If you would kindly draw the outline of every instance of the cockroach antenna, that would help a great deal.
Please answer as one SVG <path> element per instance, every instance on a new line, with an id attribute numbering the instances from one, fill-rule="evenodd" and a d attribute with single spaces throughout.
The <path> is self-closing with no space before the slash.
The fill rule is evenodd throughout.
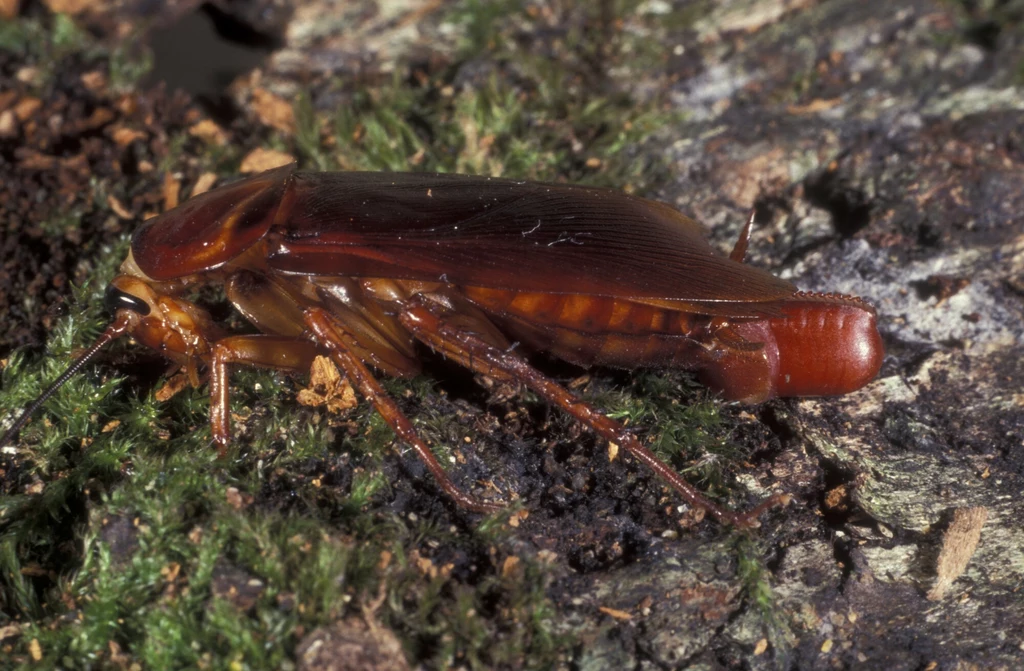
<path id="1" fill-rule="evenodd" d="M 61 387 L 69 380 L 105 346 L 125 333 L 129 327 L 130 317 L 126 314 L 114 320 L 89 348 L 80 356 L 32 403 L 24 411 L 0 439 L 0 447 L 10 444 L 36 411 Z"/>

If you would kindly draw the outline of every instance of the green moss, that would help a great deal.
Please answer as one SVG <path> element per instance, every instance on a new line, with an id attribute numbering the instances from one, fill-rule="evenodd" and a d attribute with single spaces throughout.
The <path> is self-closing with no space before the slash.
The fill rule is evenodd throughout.
<path id="1" fill-rule="evenodd" d="M 146 49 L 139 49 L 140 42 L 135 38 L 128 38 L 119 42 L 109 53 L 109 61 L 110 85 L 113 90 L 119 92 L 130 92 L 153 70 L 153 57 L 151 52 Z"/>
<path id="2" fill-rule="evenodd" d="M 320 151 L 309 150 L 304 142 L 299 145 L 307 161 L 316 167 L 368 170 L 416 170 L 525 177 L 550 180 L 562 175 L 579 182 L 595 182 L 634 189 L 649 177 L 648 172 L 656 168 L 625 157 L 626 151 L 658 128 L 672 122 L 672 117 L 648 106 L 627 106 L 625 101 L 593 100 L 570 101 L 552 116 L 551 101 L 544 98 L 548 85 L 541 86 L 536 93 L 526 93 L 494 77 L 478 86 L 467 86 L 457 93 L 453 92 L 441 108 L 424 108 L 426 98 L 436 94 L 431 91 L 417 91 L 404 88 L 386 88 L 355 96 L 352 103 L 339 112 L 334 123 L 335 154 L 333 162 Z M 421 122 L 425 116 L 429 119 L 431 141 L 427 141 L 413 119 Z M 586 151 L 574 148 L 576 135 L 593 136 Z M 594 168 L 587 168 L 588 158 L 597 162 Z M 316 134 L 308 129 L 301 136 Z"/>
<path id="3" fill-rule="evenodd" d="M 27 64 L 40 66 L 53 64 L 45 62 L 49 59 L 58 59 L 70 54 L 83 51 L 91 51 L 94 47 L 88 35 L 78 27 L 69 16 L 57 14 L 48 22 L 33 19 L 25 20 L 0 22 L 0 50 L 16 53 L 26 60 Z"/>
<path id="4" fill-rule="evenodd" d="M 629 389 L 602 392 L 589 399 L 597 407 L 607 410 L 607 414 L 629 426 L 648 432 L 647 444 L 662 459 L 673 466 L 688 479 L 706 489 L 712 498 L 729 496 L 731 475 L 741 469 L 740 465 L 749 455 L 748 450 L 733 439 L 734 420 L 722 414 L 722 403 L 687 375 L 641 370 L 632 376 Z"/>
<path id="5" fill-rule="evenodd" d="M 0 50 L 16 53 L 26 66 L 37 68 L 38 75 L 32 79 L 36 88 L 43 88 L 51 83 L 66 59 L 73 58 L 79 61 L 96 62 L 100 67 L 105 59 L 112 85 L 116 91 L 129 91 L 151 68 L 151 58 L 148 52 L 138 47 L 139 41 L 132 39 L 124 40 L 112 48 L 93 37 L 68 15 L 54 14 L 44 19 L 23 19 L 11 21 L 0 21 Z"/>
<path id="6" fill-rule="evenodd" d="M 762 557 L 763 553 L 758 544 L 749 534 L 737 534 L 734 547 L 738 563 L 738 573 L 744 589 L 746 599 L 754 611 L 759 614 L 767 638 L 772 647 L 777 668 L 789 668 L 788 659 L 795 639 L 787 624 L 785 610 L 776 602 L 770 579 L 771 574 Z"/>
<path id="7" fill-rule="evenodd" d="M 515 31 L 524 31 L 543 42 L 547 18 L 524 11 L 519 3 L 466 3 L 453 10 L 449 20 L 466 28 L 461 60 L 484 59 L 493 63 L 509 63 L 509 76 L 497 71 L 481 76 L 460 79 L 457 67 L 414 86 L 397 75 L 389 83 L 357 91 L 335 112 L 318 113 L 307 96 L 300 97 L 295 106 L 297 129 L 294 146 L 306 168 L 319 169 L 460 172 L 474 174 L 571 181 L 615 186 L 630 191 L 647 188 L 665 174 L 663 164 L 638 159 L 633 149 L 680 120 L 679 115 L 665 110 L 660 99 L 638 100 L 617 92 L 610 82 L 589 81 L 604 76 L 593 70 L 591 61 L 600 56 L 609 70 L 621 59 L 632 34 L 615 27 L 619 14 L 592 16 L 590 9 L 580 8 L 581 16 L 566 21 L 571 27 L 564 39 L 543 46 L 565 56 L 564 61 L 521 39 L 512 39 Z M 324 137 L 330 137 L 330 150 L 323 145 Z M 599 23 L 606 28 L 589 30 Z"/>

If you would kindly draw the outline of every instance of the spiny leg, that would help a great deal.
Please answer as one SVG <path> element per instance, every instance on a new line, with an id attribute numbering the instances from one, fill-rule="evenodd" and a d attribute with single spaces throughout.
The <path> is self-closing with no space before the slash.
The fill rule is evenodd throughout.
<path id="1" fill-rule="evenodd" d="M 755 221 L 756 215 L 756 207 L 751 211 L 745 224 L 740 233 L 732 251 L 729 256 L 730 260 L 740 263 L 744 263 L 752 227 Z"/>
<path id="2" fill-rule="evenodd" d="M 602 437 L 621 446 L 668 483 L 690 504 L 705 511 L 721 523 L 728 523 L 741 528 L 758 526 L 757 517 L 767 509 L 788 502 L 788 495 L 777 495 L 769 498 L 751 510 L 741 513 L 725 510 L 709 500 L 642 444 L 622 425 L 604 414 L 534 368 L 514 352 L 494 347 L 473 334 L 453 327 L 440 313 L 442 308 L 433 304 L 429 299 L 418 296 L 406 304 L 400 315 L 400 320 L 417 339 L 442 352 L 461 352 L 461 361 L 470 361 L 473 371 L 486 375 L 495 369 L 511 376 L 550 402 L 558 406 Z"/>
<path id="3" fill-rule="evenodd" d="M 293 371 L 308 370 L 317 352 L 316 344 L 305 338 L 256 334 L 226 337 L 214 343 L 211 348 L 210 381 L 211 407 L 210 412 L 211 432 L 221 458 L 225 456 L 230 441 L 228 364 L 239 364 Z"/>
<path id="4" fill-rule="evenodd" d="M 399 438 L 411 446 L 434 477 L 440 487 L 459 505 L 474 512 L 489 513 L 501 510 L 502 506 L 484 502 L 462 491 L 451 481 L 446 472 L 429 448 L 418 436 L 413 426 L 359 358 L 354 354 L 346 343 L 344 327 L 327 312 L 320 308 L 308 308 L 304 314 L 305 323 L 320 345 L 329 350 L 334 361 L 339 365 L 350 381 L 366 399 L 370 401 Z"/>

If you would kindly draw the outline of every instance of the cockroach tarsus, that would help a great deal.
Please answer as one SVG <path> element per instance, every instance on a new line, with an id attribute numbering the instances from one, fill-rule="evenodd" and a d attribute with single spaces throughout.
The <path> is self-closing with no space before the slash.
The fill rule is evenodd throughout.
<path id="1" fill-rule="evenodd" d="M 724 523 L 754 527 L 761 512 L 785 499 L 776 495 L 743 514 L 719 508 L 640 443 L 630 431 L 527 363 L 518 344 L 585 366 L 689 368 L 727 399 L 756 403 L 777 396 L 839 395 L 860 388 L 876 376 L 884 353 L 873 308 L 857 297 L 798 291 L 792 284 L 743 263 L 753 214 L 728 258 L 714 253 L 697 224 L 669 206 L 606 189 L 443 174 L 308 173 L 286 166 L 211 191 L 143 224 L 132 238 L 131 251 L 107 290 L 106 305 L 115 317 L 104 333 L 12 426 L 0 441 L 6 445 L 48 397 L 110 341 L 127 334 L 181 366 L 194 386 L 209 378 L 211 435 L 223 455 L 230 440 L 228 367 L 235 363 L 303 373 L 317 355 L 328 354 L 404 442 L 412 447 L 450 499 L 470 511 L 489 512 L 502 507 L 459 490 L 371 371 L 407 377 L 420 371 L 416 343 L 422 343 L 476 373 L 526 387 L 647 465 L 687 501 Z M 222 283 L 229 300 L 261 333 L 232 335 L 185 295 L 209 283 Z"/>

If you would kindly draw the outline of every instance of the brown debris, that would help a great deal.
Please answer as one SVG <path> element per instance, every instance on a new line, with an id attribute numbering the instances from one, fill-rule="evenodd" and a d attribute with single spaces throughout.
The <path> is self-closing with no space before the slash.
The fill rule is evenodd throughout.
<path id="1" fill-rule="evenodd" d="M 814 114 L 834 108 L 842 102 L 842 98 L 833 98 L 831 99 L 815 99 L 804 105 L 798 105 L 792 104 L 787 106 L 787 111 L 791 114 L 797 115 Z"/>
<path id="2" fill-rule="evenodd" d="M 501 572 L 503 577 L 508 577 L 517 573 L 520 569 L 520 559 L 515 556 L 507 556 L 503 562 Z"/>
<path id="3" fill-rule="evenodd" d="M 833 511 L 844 512 L 848 509 L 849 499 L 849 491 L 845 485 L 840 485 L 826 492 L 824 501 L 827 508 Z"/>
<path id="4" fill-rule="evenodd" d="M 926 300 L 933 297 L 937 299 L 936 306 L 940 305 L 969 285 L 972 281 L 968 278 L 943 275 L 932 275 L 923 280 L 912 283 L 920 298 Z"/>
<path id="5" fill-rule="evenodd" d="M 237 487 L 228 487 L 225 492 L 225 498 L 228 503 L 234 510 L 239 511 L 248 507 L 254 501 L 254 497 L 250 494 L 245 492 L 241 492 Z"/>
<path id="6" fill-rule="evenodd" d="M 15 152 L 19 167 L 26 170 L 33 170 L 46 171 L 51 170 L 57 165 L 57 158 L 26 148 L 17 148 Z"/>
<path id="7" fill-rule="evenodd" d="M 165 212 L 175 208 L 179 204 L 181 184 L 179 180 L 173 173 L 169 172 L 164 175 L 162 190 L 164 204 L 163 205 Z"/>
<path id="8" fill-rule="evenodd" d="M 116 215 L 122 219 L 129 220 L 133 219 L 135 217 L 129 208 L 128 208 L 111 193 L 107 198 L 107 204 Z"/>
<path id="9" fill-rule="evenodd" d="M 351 617 L 313 631 L 301 641 L 296 651 L 297 667 L 300 671 L 408 671 L 410 667 L 406 659 L 400 642 L 391 630 L 369 624 L 357 617 Z"/>
<path id="10" fill-rule="evenodd" d="M 0 626 L 0 643 L 6 639 L 20 637 L 22 632 L 22 625 L 18 623 L 14 623 L 3 626 Z"/>
<path id="11" fill-rule="evenodd" d="M 617 443 L 609 441 L 607 450 L 608 452 L 608 458 L 609 462 L 614 462 L 619 454 L 619 446 Z"/>
<path id="12" fill-rule="evenodd" d="M 720 174 L 727 174 L 729 179 L 723 179 L 723 194 L 739 207 L 746 210 L 753 207 L 757 199 L 764 191 L 786 183 L 789 178 L 787 157 L 782 149 L 775 147 L 760 146 L 753 149 L 749 158 L 739 161 L 724 161 L 718 169 Z M 758 149 L 762 149 L 762 153 L 753 153 Z"/>
<path id="13" fill-rule="evenodd" d="M 243 569 L 225 562 L 220 562 L 213 569 L 211 584 L 211 591 L 214 597 L 221 598 L 228 602 L 241 612 L 250 611 L 256 604 L 267 588 L 264 581 L 252 575 Z"/>
<path id="14" fill-rule="evenodd" d="M 616 620 L 624 621 L 628 621 L 632 619 L 632 615 L 626 611 L 602 606 L 597 609 L 602 613 L 611 617 Z"/>
<path id="15" fill-rule="evenodd" d="M 252 93 L 252 102 L 253 108 L 261 123 L 289 135 L 295 133 L 295 122 L 294 111 L 291 103 L 263 88 L 256 88 Z"/>
<path id="16" fill-rule="evenodd" d="M 17 15 L 19 10 L 20 0 L 0 0 L 0 18 L 7 20 L 14 19 Z"/>
<path id="17" fill-rule="evenodd" d="M 84 73 L 80 76 L 80 80 L 85 87 L 94 93 L 101 93 L 106 90 L 108 83 L 107 74 L 103 71 L 99 70 L 95 70 L 90 72 Z"/>
<path id="18" fill-rule="evenodd" d="M 297 400 L 300 404 L 313 407 L 325 405 L 328 412 L 337 413 L 353 408 L 358 404 L 353 387 L 346 378 L 342 377 L 334 363 L 329 358 L 322 356 L 316 356 L 311 366 L 309 387 L 298 391 Z"/>
<path id="19" fill-rule="evenodd" d="M 190 127 L 189 132 L 192 136 L 196 137 L 214 146 L 224 146 L 228 141 L 228 133 L 215 122 L 208 119 L 203 119 Z"/>
<path id="20" fill-rule="evenodd" d="M 975 552 L 979 543 L 982 528 L 988 516 L 988 510 L 984 507 L 973 507 L 954 510 L 953 519 L 944 536 L 941 550 L 937 562 L 935 583 L 926 596 L 931 600 L 939 600 L 946 594 L 953 583 L 964 571 Z"/>
<path id="21" fill-rule="evenodd" d="M 24 122 L 28 120 L 35 115 L 38 110 L 42 107 L 42 101 L 37 98 L 27 96 L 22 98 L 13 107 L 15 114 L 19 121 Z"/>
<path id="22" fill-rule="evenodd" d="M 217 181 L 218 177 L 215 173 L 208 172 L 202 174 L 196 181 L 191 193 L 191 197 L 194 197 L 210 190 Z"/>
<path id="23" fill-rule="evenodd" d="M 7 139 L 15 137 L 17 135 L 18 129 L 17 120 L 13 111 L 9 110 L 0 111 L 0 139 Z"/>
<path id="24" fill-rule="evenodd" d="M 258 148 L 252 151 L 241 161 L 240 172 L 244 174 L 251 174 L 263 172 L 295 162 L 295 158 L 289 154 L 281 151 Z"/>
<path id="25" fill-rule="evenodd" d="M 72 15 L 80 14 L 91 8 L 91 6 L 96 4 L 94 0 L 43 0 L 43 2 L 52 12 L 57 13 Z"/>
<path id="26" fill-rule="evenodd" d="M 187 375 L 183 373 L 177 373 L 165 381 L 163 385 L 155 392 L 154 396 L 157 401 L 164 402 L 168 400 L 191 384 L 190 383 Z"/>
<path id="27" fill-rule="evenodd" d="M 116 114 L 112 109 L 105 107 L 96 108 L 88 117 L 78 119 L 61 130 L 62 132 L 76 135 L 101 128 L 109 124 L 116 118 Z"/>
<path id="28" fill-rule="evenodd" d="M 118 146 L 123 148 L 128 146 L 134 142 L 144 140 L 147 136 L 145 132 L 123 126 L 116 126 L 111 133 L 111 137 Z"/>

